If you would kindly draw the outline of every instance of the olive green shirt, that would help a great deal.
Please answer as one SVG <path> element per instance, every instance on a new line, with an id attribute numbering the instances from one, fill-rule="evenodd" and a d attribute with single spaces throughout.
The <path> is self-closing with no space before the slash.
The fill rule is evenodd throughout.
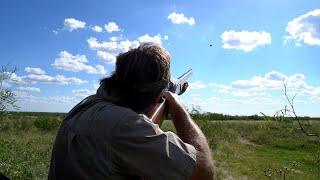
<path id="1" fill-rule="evenodd" d="M 176 180 L 189 178 L 195 165 L 196 157 L 196 150 L 192 145 L 185 143 L 175 134 L 171 132 L 164 132 L 146 116 L 135 112 L 128 108 L 118 106 L 113 103 L 114 97 L 108 96 L 99 88 L 97 94 L 89 97 L 82 101 L 71 111 L 63 122 L 57 135 L 52 152 L 52 156 L 49 174 L 49 179 L 160 179 L 172 179 Z"/>

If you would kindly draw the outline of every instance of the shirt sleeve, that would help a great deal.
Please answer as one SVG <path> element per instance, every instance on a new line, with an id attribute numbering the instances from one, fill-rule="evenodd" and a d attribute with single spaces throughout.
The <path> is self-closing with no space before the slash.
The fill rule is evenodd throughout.
<path id="1" fill-rule="evenodd" d="M 145 115 L 130 115 L 124 118 L 120 124 L 114 132 L 113 147 L 113 152 L 115 157 L 122 167 L 127 170 L 127 173 L 139 176 L 145 179 L 189 179 L 196 162 L 196 150 L 192 145 L 185 143 L 175 134 L 171 132 L 163 132 L 158 125 L 151 122 Z"/>

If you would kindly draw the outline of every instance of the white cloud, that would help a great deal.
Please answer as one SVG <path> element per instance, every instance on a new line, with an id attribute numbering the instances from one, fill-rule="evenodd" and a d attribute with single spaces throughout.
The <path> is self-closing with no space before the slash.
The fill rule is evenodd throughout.
<path id="1" fill-rule="evenodd" d="M 135 48 L 139 46 L 139 42 L 135 40 L 133 41 L 127 40 L 123 40 L 119 42 L 118 43 L 117 47 L 116 52 L 123 53 L 121 52 L 126 52 L 133 48 Z"/>
<path id="2" fill-rule="evenodd" d="M 132 40 L 134 41 L 127 40 L 115 41 L 119 39 L 114 39 L 109 41 L 105 41 L 99 42 L 96 38 L 92 37 L 90 37 L 87 41 L 90 48 L 94 50 L 105 50 L 116 53 L 117 54 L 121 52 L 125 52 L 129 50 L 130 49 L 138 47 L 141 44 L 139 43 L 148 42 L 152 42 L 160 44 L 162 44 L 162 40 L 166 40 L 168 39 L 167 35 L 164 35 L 163 37 L 159 34 L 152 36 L 148 35 L 150 34 L 146 34 L 139 37 L 138 36 L 138 40 Z"/>
<path id="3" fill-rule="evenodd" d="M 97 55 L 99 59 L 103 60 L 110 64 L 112 64 L 116 62 L 116 57 L 115 55 L 108 52 L 102 51 L 97 51 Z"/>
<path id="4" fill-rule="evenodd" d="M 256 92 L 248 91 L 240 89 L 235 89 L 237 90 L 233 90 L 231 93 L 233 96 L 238 97 L 249 97 L 256 96 L 265 97 L 270 96 L 265 92 Z"/>
<path id="5" fill-rule="evenodd" d="M 130 49 L 138 47 L 141 44 L 139 43 L 150 42 L 161 44 L 163 40 L 167 40 L 169 36 L 165 35 L 163 36 L 159 34 L 152 36 L 148 34 L 146 34 L 137 38 L 137 40 L 129 41 L 131 40 L 122 40 L 122 38 L 113 37 L 108 41 L 99 41 L 95 38 L 94 37 L 90 37 L 87 41 L 88 44 L 90 48 L 97 51 L 97 55 L 99 59 L 106 61 L 108 63 L 115 63 L 116 57 L 119 53 L 121 53 L 129 51 Z"/>
<path id="6" fill-rule="evenodd" d="M 54 76 L 45 75 L 27 74 L 29 75 L 22 76 L 20 77 L 22 82 L 27 83 L 31 83 L 35 84 L 37 83 L 54 84 L 66 85 L 71 84 L 81 84 L 89 82 L 75 77 L 66 77 L 62 75 L 58 75 Z"/>
<path id="7" fill-rule="evenodd" d="M 311 86 L 306 82 L 306 78 L 304 74 L 298 73 L 290 75 L 286 75 L 282 73 L 276 71 L 272 71 L 262 75 L 256 75 L 249 79 L 239 80 L 235 80 L 229 85 L 214 83 L 209 83 L 209 87 L 211 87 L 215 92 L 222 93 L 236 97 L 245 98 L 250 97 L 251 100 L 241 100 L 241 103 L 265 103 L 269 101 L 265 99 L 271 99 L 273 104 L 279 102 L 272 97 L 278 93 L 282 94 L 284 89 L 284 83 L 286 83 L 287 90 L 288 96 L 293 97 L 297 92 L 300 99 L 301 98 L 307 98 L 313 102 L 320 100 L 320 86 Z M 296 99 L 295 102 L 300 102 L 301 100 Z"/>
<path id="8" fill-rule="evenodd" d="M 178 13 L 174 12 L 168 15 L 168 19 L 171 20 L 172 23 L 175 24 L 187 24 L 191 26 L 195 24 L 195 19 L 192 17 L 189 18 L 184 15 L 183 13 Z"/>
<path id="9" fill-rule="evenodd" d="M 284 102 L 280 99 L 273 98 L 267 97 L 250 97 L 252 98 L 240 99 L 235 99 L 231 98 L 229 99 L 224 99 L 223 103 L 228 103 L 235 104 L 233 103 L 240 104 L 244 104 L 253 105 L 262 104 L 266 105 L 273 104 L 281 104 Z"/>
<path id="10" fill-rule="evenodd" d="M 232 91 L 232 95 L 238 97 L 247 97 L 252 95 L 250 92 L 242 90 L 238 90 L 236 91 Z"/>
<path id="11" fill-rule="evenodd" d="M 112 41 L 108 41 L 100 42 L 95 38 L 94 37 L 90 37 L 87 41 L 88 44 L 91 49 L 98 50 L 105 50 L 103 49 L 113 50 L 117 49 L 118 45 L 117 42 Z"/>
<path id="12" fill-rule="evenodd" d="M 188 96 L 193 97 L 200 97 L 200 94 L 191 94 Z"/>
<path id="13" fill-rule="evenodd" d="M 209 86 L 213 88 L 215 90 L 216 90 L 221 93 L 228 93 L 231 89 L 231 87 L 230 86 L 216 83 L 209 83 Z"/>
<path id="14" fill-rule="evenodd" d="M 307 108 L 313 107 L 313 103 L 320 103 L 320 86 L 313 86 L 307 83 L 307 79 L 305 75 L 300 73 L 290 74 L 286 74 L 276 71 L 272 71 L 261 75 L 257 75 L 250 77 L 252 78 L 236 80 L 228 84 L 209 83 L 209 84 L 196 81 L 196 84 L 203 84 L 210 87 L 206 90 L 212 90 L 212 98 L 207 96 L 208 91 L 204 94 L 201 95 L 197 94 L 193 94 L 193 88 L 189 89 L 190 94 L 186 97 L 182 97 L 183 103 L 188 106 L 193 105 L 198 105 L 207 110 L 218 112 L 219 110 L 223 109 L 224 113 L 228 113 L 233 112 L 234 114 L 245 113 L 255 113 L 262 112 L 272 114 L 281 108 L 283 108 L 287 103 L 286 99 L 283 93 L 284 88 L 283 81 L 287 83 L 287 92 L 290 98 L 294 97 L 294 95 L 298 93 L 297 97 L 294 99 L 294 103 L 300 108 L 302 104 L 307 105 L 311 105 Z M 228 108 L 228 112 L 224 110 Z"/>
<path id="15" fill-rule="evenodd" d="M 218 97 L 215 97 L 213 96 L 206 99 L 207 102 L 212 104 L 213 103 L 217 103 L 221 101 L 222 100 Z"/>
<path id="16" fill-rule="evenodd" d="M 207 107 L 221 102 L 223 100 L 218 97 L 212 96 L 207 98 L 203 98 L 199 96 L 192 96 L 189 100 L 183 99 L 182 100 L 183 104 L 187 106 L 188 109 L 192 109 L 192 106 L 200 106 L 200 108 L 203 107 Z"/>
<path id="17" fill-rule="evenodd" d="M 26 67 L 25 70 L 27 73 L 34 74 L 43 75 L 41 74 L 46 74 L 46 72 L 40 68 L 28 67 Z"/>
<path id="18" fill-rule="evenodd" d="M 62 105 L 69 104 L 74 104 L 80 100 L 76 97 L 72 96 L 36 96 L 25 94 L 18 94 L 18 100 L 24 102 L 28 102 L 40 104 L 64 104 Z"/>
<path id="19" fill-rule="evenodd" d="M 230 31 L 226 31 L 221 35 L 223 46 L 223 48 L 227 49 L 231 49 L 242 50 L 247 52 L 251 51 L 257 47 L 260 46 L 266 45 L 271 43 L 271 37 L 270 33 L 263 31 L 259 32 L 253 31 L 236 31 L 232 30 Z"/>
<path id="20" fill-rule="evenodd" d="M 111 42 L 112 41 L 117 41 L 121 39 L 121 37 L 120 37 L 113 36 L 109 38 Z"/>
<path id="21" fill-rule="evenodd" d="M 59 103 L 66 104 L 64 103 L 69 104 L 74 103 L 79 101 L 80 100 L 75 97 L 71 96 L 50 96 L 46 98 L 48 103 L 48 101 L 51 103 L 57 103 L 61 104 Z"/>
<path id="22" fill-rule="evenodd" d="M 272 71 L 262 75 L 256 75 L 249 79 L 242 79 L 233 81 L 229 84 L 209 83 L 204 83 L 201 81 L 196 81 L 188 84 L 190 85 L 189 90 L 205 88 L 208 86 L 213 90 L 213 93 L 222 93 L 226 95 L 231 95 L 235 97 L 243 97 L 266 98 L 272 98 L 275 92 L 281 93 L 284 89 L 284 83 L 286 83 L 287 91 L 289 95 L 293 95 L 299 92 L 298 96 L 304 96 L 309 98 L 313 100 L 316 99 L 320 99 L 320 91 L 320 86 L 312 86 L 307 84 L 305 75 L 300 73 L 296 73 L 291 75 L 286 75 L 280 72 L 276 71 Z M 192 97 L 201 98 L 198 96 L 192 95 Z"/>
<path id="23" fill-rule="evenodd" d="M 23 92 L 27 92 L 27 93 L 31 92 L 32 93 L 37 93 L 42 91 L 38 88 L 34 87 L 19 87 L 18 86 L 17 91 Z"/>
<path id="24" fill-rule="evenodd" d="M 98 75 L 99 74 L 106 74 L 107 71 L 105 70 L 104 66 L 100 65 L 96 65 L 96 67 L 95 67 Z"/>
<path id="25" fill-rule="evenodd" d="M 82 21 L 72 18 L 68 18 L 64 20 L 64 28 L 69 31 L 71 32 L 77 29 L 81 29 L 85 28 L 86 23 Z"/>
<path id="26" fill-rule="evenodd" d="M 298 89 L 304 88 L 308 85 L 305 81 L 306 78 L 303 74 L 299 73 L 294 74 L 290 76 L 288 76 L 276 71 L 272 71 L 268 73 L 267 73 L 263 76 L 253 76 L 251 79 L 247 80 L 237 80 L 232 82 L 231 85 L 232 88 L 240 89 L 257 90 L 266 90 L 279 89 L 283 89 L 284 85 L 285 84 L 282 83 L 287 82 L 288 86 L 286 87 L 297 90 Z"/>
<path id="27" fill-rule="evenodd" d="M 205 85 L 202 81 L 194 81 L 196 82 L 189 83 L 189 88 L 192 89 L 202 89 L 206 87 L 206 83 Z"/>
<path id="28" fill-rule="evenodd" d="M 121 30 L 118 25 L 114 22 L 109 22 L 109 23 L 104 25 L 104 27 L 107 31 L 107 32 L 111 33 L 112 32 L 116 32 Z"/>
<path id="29" fill-rule="evenodd" d="M 89 82 L 75 77 L 66 77 L 62 75 L 51 76 L 46 74 L 42 74 L 42 73 L 40 70 L 41 74 L 37 74 L 33 72 L 39 72 L 37 71 L 39 70 L 35 71 L 34 70 L 33 68 L 32 71 L 28 71 L 28 72 L 32 72 L 34 74 L 29 74 L 21 76 L 16 75 L 18 74 L 8 72 L 4 72 L 0 74 L 2 76 L 3 76 L 5 81 L 4 82 L 9 84 L 9 85 L 14 83 L 15 84 L 26 84 L 30 83 L 34 84 L 38 83 L 55 84 L 60 84 L 64 85 L 69 84 L 80 84 Z"/>
<path id="30" fill-rule="evenodd" d="M 300 46 L 302 42 L 309 45 L 320 45 L 320 9 L 316 9 L 312 11 L 311 11 L 296 18 L 289 22 L 288 23 L 286 30 L 289 34 L 288 36 L 285 36 L 285 43 L 286 43 L 291 40 L 293 40 L 297 46 Z"/>
<path id="31" fill-rule="evenodd" d="M 86 72 L 90 74 L 104 74 L 107 72 L 106 71 L 103 66 L 99 65 L 98 65 L 95 67 L 91 66 L 86 64 L 88 61 L 85 55 L 73 55 L 70 53 L 66 51 L 62 51 L 59 53 L 59 57 L 53 62 L 52 66 L 58 69 L 62 69 L 66 71 L 78 72 L 82 71 Z"/>
<path id="32" fill-rule="evenodd" d="M 72 92 L 75 96 L 84 97 L 94 94 L 94 91 L 91 91 L 87 89 L 78 89 L 76 90 L 72 90 Z"/>
<path id="33" fill-rule="evenodd" d="M 96 25 L 91 28 L 91 29 L 96 32 L 102 32 L 103 31 L 102 27 Z"/>
<path id="34" fill-rule="evenodd" d="M 285 75 L 279 72 L 275 71 L 270 71 L 272 72 L 267 73 L 265 76 L 266 79 L 270 80 L 283 81 L 286 77 Z"/>
<path id="35" fill-rule="evenodd" d="M 160 34 L 153 36 L 148 35 L 150 34 L 146 34 L 144 35 L 139 37 L 138 39 L 140 43 L 147 42 L 151 42 L 159 44 L 163 43 L 161 41 L 161 39 L 166 39 L 165 38 L 167 36 L 163 36 L 165 37 L 163 38 L 162 38 Z"/>
<path id="36" fill-rule="evenodd" d="M 237 80 L 232 82 L 231 85 L 233 88 L 244 89 L 260 88 L 260 86 L 262 82 L 264 79 L 259 77 L 255 77 L 250 80 Z"/>

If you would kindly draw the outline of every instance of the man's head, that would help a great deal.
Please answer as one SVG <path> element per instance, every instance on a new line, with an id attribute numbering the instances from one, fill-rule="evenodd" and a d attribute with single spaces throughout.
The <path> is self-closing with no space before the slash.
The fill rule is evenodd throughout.
<path id="1" fill-rule="evenodd" d="M 115 91 L 122 99 L 121 105 L 129 107 L 137 111 L 141 111 L 145 110 L 149 106 L 155 103 L 163 89 L 165 89 L 170 79 L 170 55 L 164 48 L 159 45 L 152 43 L 146 43 L 141 45 L 137 48 L 129 50 L 128 52 L 122 53 L 117 56 L 115 71 L 110 78 L 103 79 L 101 83 L 105 82 L 106 89 L 111 89 L 111 91 Z"/>

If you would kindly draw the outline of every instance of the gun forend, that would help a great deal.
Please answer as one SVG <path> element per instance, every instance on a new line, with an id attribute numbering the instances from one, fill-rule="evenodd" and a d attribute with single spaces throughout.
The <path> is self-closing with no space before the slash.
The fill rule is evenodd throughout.
<path id="1" fill-rule="evenodd" d="M 182 75 L 174 82 L 170 82 L 170 84 L 168 90 L 176 94 L 180 94 L 180 93 L 182 90 L 183 84 L 187 82 L 187 80 L 192 74 L 192 69 L 190 69 Z"/>

